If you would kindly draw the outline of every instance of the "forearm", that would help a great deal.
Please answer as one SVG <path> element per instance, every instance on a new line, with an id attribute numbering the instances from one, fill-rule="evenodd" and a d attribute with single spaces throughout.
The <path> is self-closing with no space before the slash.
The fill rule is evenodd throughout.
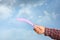
<path id="1" fill-rule="evenodd" d="M 47 28 L 45 28 L 45 33 L 44 31 L 45 36 L 49 36 L 50 37 L 53 39 L 58 39 L 59 40 L 60 38 L 60 30 L 53 29 Z"/>

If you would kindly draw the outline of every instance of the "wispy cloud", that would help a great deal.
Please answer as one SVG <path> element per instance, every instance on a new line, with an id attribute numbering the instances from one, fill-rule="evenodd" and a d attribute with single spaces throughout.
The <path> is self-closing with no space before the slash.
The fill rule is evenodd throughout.
<path id="1" fill-rule="evenodd" d="M 49 13 L 48 11 L 44 11 L 43 10 L 44 16 L 37 16 L 41 19 L 38 20 L 38 22 L 52 22 L 52 20 L 55 20 L 57 19 L 58 14 L 54 13 L 56 12 Z M 53 18 L 54 19 L 52 19 L 52 18 Z"/>
<path id="2" fill-rule="evenodd" d="M 34 7 L 41 6 L 45 4 L 45 1 L 40 1 L 42 2 L 39 2 L 35 4 L 32 5 L 32 7 Z"/>
<path id="3" fill-rule="evenodd" d="M 24 7 L 20 9 L 17 15 L 17 17 L 18 17 L 25 15 L 30 15 L 31 13 L 31 11 L 29 7 Z M 22 14 L 23 14 L 24 15 L 22 15 Z"/>
<path id="4" fill-rule="evenodd" d="M 12 6 L 14 6 L 14 5 L 16 2 L 16 0 L 1 0 L 0 3 L 1 1 L 0 5 Z"/>
<path id="5" fill-rule="evenodd" d="M 52 14 L 52 18 L 56 20 L 59 15 L 60 14 L 56 14 L 54 11 Z"/>
<path id="6" fill-rule="evenodd" d="M 38 6 L 40 6 L 44 4 L 44 1 L 47 1 L 45 0 L 0 0 L 1 3 L 0 4 L 10 6 L 14 7 L 15 6 L 23 6 L 20 4 L 28 5 L 26 4 L 30 5 L 29 4 L 35 7 Z"/>
<path id="7" fill-rule="evenodd" d="M 34 2 L 33 0 L 30 1 L 30 0 L 25 1 L 24 3 L 19 4 L 20 7 L 25 5 L 25 6 L 29 6 L 29 7 L 37 7 L 38 5 L 39 7 L 45 4 L 47 4 L 46 1 L 43 0 L 35 0 Z M 37 1 L 35 2 L 35 1 Z M 27 2 L 25 3 L 25 2 Z"/>
<path id="8" fill-rule="evenodd" d="M 10 29 L 5 29 L 0 31 L 0 36 L 1 40 L 33 40 L 31 39 L 36 40 L 35 37 L 36 36 L 37 36 L 35 33 L 30 30 L 27 30 L 22 28 L 16 29 L 17 28 L 14 28 Z M 31 36 L 32 34 L 32 38 Z M 37 38 L 37 40 L 38 40 L 38 39 Z"/>
<path id="9" fill-rule="evenodd" d="M 1 40 L 14 40 L 15 36 L 16 38 L 16 32 L 15 34 L 16 30 L 17 29 L 3 29 L 5 30 L 1 30 L 0 33 L 1 36 L 0 37 Z M 14 35 L 13 36 L 13 34 L 14 34 Z"/>
<path id="10" fill-rule="evenodd" d="M 8 8 L 7 6 L 1 5 L 0 6 L 0 21 L 2 19 L 6 19 L 12 16 L 11 13 L 12 13 L 12 9 Z"/>

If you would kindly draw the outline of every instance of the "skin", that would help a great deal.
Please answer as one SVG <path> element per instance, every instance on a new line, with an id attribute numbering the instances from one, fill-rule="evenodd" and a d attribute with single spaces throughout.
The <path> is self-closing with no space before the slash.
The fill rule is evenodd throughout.
<path id="1" fill-rule="evenodd" d="M 45 30 L 45 27 L 44 26 L 34 25 L 34 31 L 39 34 L 44 34 Z"/>

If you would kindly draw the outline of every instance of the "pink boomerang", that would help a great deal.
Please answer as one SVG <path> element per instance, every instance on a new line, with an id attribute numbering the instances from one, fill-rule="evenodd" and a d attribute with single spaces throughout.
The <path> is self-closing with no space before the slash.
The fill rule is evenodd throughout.
<path id="1" fill-rule="evenodd" d="M 34 27 L 32 22 L 24 18 L 17 18 L 18 22 L 19 21 L 25 22 L 33 26 Z"/>

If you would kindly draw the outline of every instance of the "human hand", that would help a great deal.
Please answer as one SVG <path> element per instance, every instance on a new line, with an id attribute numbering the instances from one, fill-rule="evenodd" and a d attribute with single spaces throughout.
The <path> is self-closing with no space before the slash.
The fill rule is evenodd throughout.
<path id="1" fill-rule="evenodd" d="M 39 34 L 44 34 L 45 30 L 45 27 L 37 25 L 34 25 L 34 31 Z"/>

